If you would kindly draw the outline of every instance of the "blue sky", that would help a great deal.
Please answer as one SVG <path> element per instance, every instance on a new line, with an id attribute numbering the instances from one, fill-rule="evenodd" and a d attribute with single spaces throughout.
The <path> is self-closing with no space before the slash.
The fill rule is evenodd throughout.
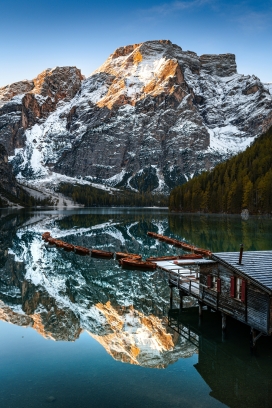
<path id="1" fill-rule="evenodd" d="M 194 51 L 200 55 L 206 53 L 235 53 L 239 73 L 257 75 L 263 82 L 272 82 L 272 1 L 193 0 L 171 1 L 131 1 L 53 0 L 0 0 L 0 33 L 1 39 L 0 86 L 23 79 L 31 79 L 46 68 L 67 65 L 76 65 L 86 77 L 95 69 L 119 46 L 155 39 L 169 39 L 186 50 Z"/>

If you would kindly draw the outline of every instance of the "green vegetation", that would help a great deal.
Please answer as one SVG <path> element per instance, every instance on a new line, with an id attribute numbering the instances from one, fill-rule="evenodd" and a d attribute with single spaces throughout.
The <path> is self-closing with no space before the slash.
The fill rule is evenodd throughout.
<path id="1" fill-rule="evenodd" d="M 76 202 L 85 205 L 86 207 L 97 206 L 129 206 L 133 207 L 152 206 L 168 206 L 168 197 L 164 195 L 156 195 L 149 192 L 141 193 L 135 193 L 130 191 L 124 190 L 117 191 L 113 190 L 109 192 L 105 190 L 100 189 L 87 185 L 75 185 L 68 183 L 61 183 L 59 186 L 58 191 L 68 197 L 70 197 Z"/>
<path id="2" fill-rule="evenodd" d="M 19 191 L 18 197 L 12 194 L 11 194 L 5 190 L 0 186 L 0 208 L 3 208 L 8 207 L 8 201 L 13 202 L 11 203 L 17 204 L 24 207 L 50 206 L 54 205 L 53 204 L 50 198 L 40 199 L 36 198 L 32 196 L 28 193 L 21 187 L 18 187 Z"/>
<path id="3" fill-rule="evenodd" d="M 203 212 L 218 213 L 222 212 L 227 213 L 240 213 L 242 209 L 246 208 L 252 213 L 258 213 L 267 214 L 272 212 L 272 126 L 266 133 L 261 136 L 249 147 L 243 152 L 223 163 L 218 165 L 211 172 L 205 172 L 186 183 L 173 189 L 170 195 L 169 204 L 169 209 L 174 210 L 188 212 Z"/>

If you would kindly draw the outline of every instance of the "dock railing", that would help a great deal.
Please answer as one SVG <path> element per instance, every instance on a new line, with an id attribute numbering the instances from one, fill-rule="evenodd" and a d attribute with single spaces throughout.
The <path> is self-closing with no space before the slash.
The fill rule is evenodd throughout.
<path id="1" fill-rule="evenodd" d="M 178 273 L 173 270 L 172 269 L 169 273 L 169 280 L 179 289 L 185 290 L 190 295 L 199 295 L 199 284 L 200 286 L 199 277 L 199 273 L 194 271 L 194 272 L 191 271 L 185 268 L 183 272 L 180 268 Z"/>

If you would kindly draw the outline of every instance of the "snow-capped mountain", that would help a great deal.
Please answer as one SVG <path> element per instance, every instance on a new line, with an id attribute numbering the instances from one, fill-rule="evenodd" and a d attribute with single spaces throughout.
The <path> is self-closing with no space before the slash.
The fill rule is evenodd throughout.
<path id="1" fill-rule="evenodd" d="M 0 89 L 0 141 L 8 151 L 17 176 L 29 180 L 54 179 L 56 173 L 112 186 L 124 186 L 137 191 L 167 191 L 176 185 L 184 182 L 205 169 L 209 169 L 219 162 L 244 149 L 259 135 L 272 125 L 272 100 L 270 84 L 264 84 L 255 76 L 246 76 L 237 73 L 234 54 L 200 56 L 190 51 L 184 51 L 178 46 L 166 40 L 141 43 L 119 48 L 91 75 L 85 80 L 78 69 L 74 67 L 57 68 L 45 71 L 32 81 L 23 81 Z"/>

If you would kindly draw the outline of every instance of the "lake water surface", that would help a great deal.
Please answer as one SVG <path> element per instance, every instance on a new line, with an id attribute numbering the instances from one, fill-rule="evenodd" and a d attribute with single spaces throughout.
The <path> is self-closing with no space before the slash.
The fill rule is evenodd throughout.
<path id="1" fill-rule="evenodd" d="M 143 257 L 182 253 L 182 250 L 146 236 L 148 230 L 184 240 L 213 251 L 238 251 L 242 241 L 246 250 L 272 249 L 272 220 L 253 217 L 246 221 L 237 216 L 216 216 L 172 214 L 160 209 L 85 209 L 72 211 L 1 211 L 0 221 L 0 407 L 49 407 L 130 407 L 272 407 L 272 339 L 263 337 L 258 342 L 258 355 L 251 355 L 249 349 L 249 328 L 230 319 L 226 337 L 222 338 L 220 314 L 206 310 L 200 326 L 195 300 L 188 298 L 182 311 L 177 311 L 179 299 L 175 292 L 174 310 L 169 311 L 169 290 L 167 276 L 161 272 L 144 272 L 122 269 L 114 259 L 108 260 L 76 255 L 48 245 L 42 241 L 41 234 L 46 231 L 67 242 L 92 248 L 140 253 Z"/>

